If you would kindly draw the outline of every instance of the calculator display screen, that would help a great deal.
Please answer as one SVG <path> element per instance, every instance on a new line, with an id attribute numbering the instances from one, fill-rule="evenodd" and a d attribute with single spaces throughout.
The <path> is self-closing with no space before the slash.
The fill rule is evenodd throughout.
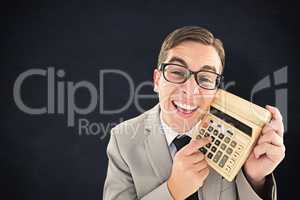
<path id="1" fill-rule="evenodd" d="M 229 124 L 230 124 L 244 133 L 251 137 L 252 135 L 252 128 L 243 123 L 229 115 L 223 112 L 212 106 L 210 108 L 210 113 L 221 119 Z"/>

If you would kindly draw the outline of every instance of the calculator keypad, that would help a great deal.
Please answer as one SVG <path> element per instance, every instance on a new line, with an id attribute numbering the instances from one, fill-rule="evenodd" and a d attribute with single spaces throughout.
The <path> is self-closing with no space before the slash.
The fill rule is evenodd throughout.
<path id="1" fill-rule="evenodd" d="M 244 146 L 240 144 L 235 140 L 233 136 L 234 136 L 233 132 L 229 130 L 225 131 L 222 126 L 211 119 L 208 123 L 203 123 L 199 131 L 199 134 L 197 134 L 196 139 L 204 137 L 212 137 L 212 142 L 199 149 L 207 158 L 211 160 L 217 165 L 222 168 L 229 173 L 233 169 L 234 165 L 238 158 L 244 148 Z"/>

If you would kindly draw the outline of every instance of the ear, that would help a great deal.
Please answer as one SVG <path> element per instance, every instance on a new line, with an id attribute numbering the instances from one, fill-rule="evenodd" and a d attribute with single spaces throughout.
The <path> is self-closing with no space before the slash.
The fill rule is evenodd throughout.
<path id="1" fill-rule="evenodd" d="M 160 77 L 161 79 L 161 74 L 159 70 L 157 69 L 155 69 L 153 73 L 153 77 L 154 89 L 153 87 L 154 92 L 158 93 L 156 92 L 158 92 L 159 83 Z"/>

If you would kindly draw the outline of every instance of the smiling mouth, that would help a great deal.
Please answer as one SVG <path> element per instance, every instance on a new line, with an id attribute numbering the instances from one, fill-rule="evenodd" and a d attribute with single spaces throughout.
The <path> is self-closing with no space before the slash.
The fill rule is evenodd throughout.
<path id="1" fill-rule="evenodd" d="M 172 101 L 173 106 L 179 111 L 182 113 L 187 114 L 191 114 L 195 112 L 198 108 L 198 106 L 187 104 L 182 103 L 178 101 Z"/>

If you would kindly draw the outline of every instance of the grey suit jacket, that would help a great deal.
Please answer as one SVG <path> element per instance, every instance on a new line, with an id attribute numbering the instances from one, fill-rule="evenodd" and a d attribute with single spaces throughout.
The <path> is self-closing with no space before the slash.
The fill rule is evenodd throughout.
<path id="1" fill-rule="evenodd" d="M 148 200 L 171 200 L 173 199 L 168 190 L 166 182 L 170 174 L 172 166 L 172 160 L 166 140 L 165 136 L 161 129 L 159 118 L 160 109 L 158 104 L 154 108 L 132 119 L 126 121 L 120 124 L 111 130 L 111 137 L 107 149 L 107 153 L 109 161 L 108 164 L 107 175 L 104 186 L 103 195 L 103 200 L 131 200 L 135 199 Z M 257 200 L 261 199 L 255 192 L 247 181 L 242 171 L 237 176 L 234 181 L 228 182 L 213 170 L 211 169 L 209 175 L 205 181 L 202 190 L 204 200 Z M 276 200 L 276 184 L 272 175 L 272 199 Z"/>

